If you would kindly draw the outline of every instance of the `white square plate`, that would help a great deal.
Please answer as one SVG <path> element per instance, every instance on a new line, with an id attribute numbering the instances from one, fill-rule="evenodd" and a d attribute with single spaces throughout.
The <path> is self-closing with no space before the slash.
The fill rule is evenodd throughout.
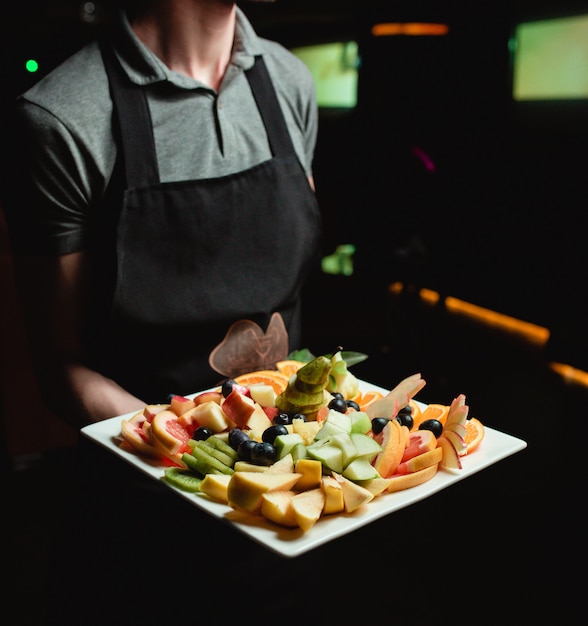
<path id="1" fill-rule="evenodd" d="M 469 456 L 461 457 L 463 469 L 456 473 L 439 470 L 431 480 L 423 484 L 403 491 L 382 495 L 352 514 L 340 514 L 321 518 L 314 527 L 305 533 L 298 529 L 285 529 L 266 521 L 260 516 L 247 515 L 236 511 L 228 506 L 212 501 L 203 495 L 183 492 L 161 481 L 165 469 L 146 459 L 120 448 L 121 436 L 121 420 L 131 417 L 132 413 L 92 424 L 82 429 L 83 435 L 107 449 L 155 480 L 161 482 L 197 507 L 220 520 L 231 524 L 238 530 L 263 546 L 284 557 L 296 557 L 394 512 L 424 499 L 524 449 L 527 445 L 525 441 L 485 426 L 485 436 L 479 447 Z M 375 389 L 387 393 L 381 388 L 360 380 L 361 390 Z"/>

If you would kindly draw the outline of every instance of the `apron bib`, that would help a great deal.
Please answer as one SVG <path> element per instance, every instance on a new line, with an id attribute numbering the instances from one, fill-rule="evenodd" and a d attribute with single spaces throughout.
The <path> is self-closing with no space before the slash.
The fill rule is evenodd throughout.
<path id="1" fill-rule="evenodd" d="M 102 285 L 104 324 L 92 327 L 94 365 L 147 402 L 162 402 L 169 393 L 185 394 L 217 384 L 222 378 L 272 366 L 297 346 L 300 339 L 300 290 L 311 267 L 318 262 L 321 225 L 318 205 L 292 144 L 271 80 L 260 56 L 247 75 L 267 131 L 273 158 L 245 171 L 218 178 L 167 183 L 160 183 L 146 95 L 141 87 L 131 84 L 109 46 L 102 49 L 109 78 L 120 137 L 120 153 L 124 158 L 124 195 L 112 216 L 116 255 L 111 258 L 111 272 L 102 271 Z"/>

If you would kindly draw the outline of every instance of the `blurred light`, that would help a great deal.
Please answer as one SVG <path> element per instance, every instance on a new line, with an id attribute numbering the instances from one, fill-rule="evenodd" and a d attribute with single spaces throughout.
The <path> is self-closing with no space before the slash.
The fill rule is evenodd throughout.
<path id="1" fill-rule="evenodd" d="M 548 329 L 538 325 L 521 320 L 472 304 L 451 296 L 447 296 L 444 301 L 446 311 L 466 315 L 488 325 L 521 335 L 528 341 L 541 346 L 546 344 L 551 334 Z M 573 382 L 588 387 L 588 372 L 576 368 L 568 364 L 556 362 L 549 362 L 549 368 L 568 382 Z M 419 291 L 420 298 L 425 302 L 431 305 L 436 305 L 442 299 L 438 292 L 422 287 Z M 390 292 L 397 295 L 410 287 L 398 281 L 388 286 Z"/>
<path id="2" fill-rule="evenodd" d="M 555 362 L 550 363 L 550 369 L 569 382 L 574 382 L 588 387 L 588 373 L 566 364 Z"/>
<path id="3" fill-rule="evenodd" d="M 37 61 L 33 59 L 28 59 L 25 63 L 25 68 L 28 72 L 33 73 L 37 72 L 39 68 L 39 65 Z"/>
<path id="4" fill-rule="evenodd" d="M 96 6 L 94 2 L 83 2 L 81 9 L 81 17 L 83 21 L 88 22 L 94 22 L 96 18 Z"/>
<path id="5" fill-rule="evenodd" d="M 549 338 L 549 330 L 545 328 L 532 323 L 527 322 L 469 303 L 454 297 L 448 296 L 445 300 L 445 305 L 447 310 L 466 314 L 470 317 L 475 318 L 488 324 L 523 336 L 529 341 L 542 345 L 546 343 Z"/>
<path id="6" fill-rule="evenodd" d="M 442 36 L 448 34 L 449 28 L 446 24 L 436 23 L 406 22 L 408 23 L 382 23 L 373 25 L 371 31 L 373 36 L 392 36 L 396 35 L 415 36 Z"/>
<path id="7" fill-rule="evenodd" d="M 355 252 L 355 246 L 351 244 L 341 244 L 343 245 L 338 245 L 333 254 L 323 257 L 321 263 L 322 271 L 329 274 L 351 276 L 354 270 L 353 263 L 353 255 Z"/>

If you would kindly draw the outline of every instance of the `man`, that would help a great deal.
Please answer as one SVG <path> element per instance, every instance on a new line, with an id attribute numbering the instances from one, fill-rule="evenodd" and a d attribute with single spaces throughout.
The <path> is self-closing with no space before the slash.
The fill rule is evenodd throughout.
<path id="1" fill-rule="evenodd" d="M 227 0 L 139 0 L 128 3 L 108 36 L 86 46 L 18 99 L 14 126 L 14 167 L 5 203 L 38 378 L 48 406 L 76 426 L 141 409 L 147 403 L 164 401 L 168 393 L 190 393 L 246 370 L 267 366 L 286 356 L 299 340 L 299 295 L 305 277 L 319 257 L 320 217 L 313 190 L 312 161 L 317 131 L 317 114 L 313 82 L 307 69 L 282 46 L 259 38 L 237 3 Z M 284 606 L 283 623 L 308 617 L 292 611 L 309 572 L 317 573 L 307 560 L 286 563 L 155 483 L 81 439 L 72 508 L 65 512 L 50 574 L 48 624 L 159 624 L 174 620 L 205 623 L 276 617 Z M 315 601 L 303 592 L 308 610 Z"/>
<path id="2" fill-rule="evenodd" d="M 247 370 L 269 367 L 300 345 L 299 295 L 304 280 L 319 253 L 320 217 L 313 191 L 312 161 L 317 131 L 317 112 L 312 78 L 302 63 L 280 45 L 259 38 L 237 3 L 227 0 L 130 0 L 109 36 L 86 46 L 18 99 L 14 134 L 19 155 L 5 204 L 38 379 L 48 407 L 77 426 L 135 410 L 151 402 L 163 402 L 169 393 L 190 393 Z"/>

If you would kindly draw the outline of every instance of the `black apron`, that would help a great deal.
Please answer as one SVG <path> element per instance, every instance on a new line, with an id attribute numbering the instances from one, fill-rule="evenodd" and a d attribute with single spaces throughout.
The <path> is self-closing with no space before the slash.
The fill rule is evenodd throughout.
<path id="1" fill-rule="evenodd" d="M 91 308 L 95 316 L 87 337 L 93 366 L 147 402 L 163 402 L 169 393 L 187 394 L 216 384 L 223 378 L 271 366 L 300 345 L 300 292 L 308 272 L 319 262 L 321 233 L 320 209 L 297 156 L 267 70 L 261 56 L 246 73 L 265 126 L 273 158 L 244 171 L 224 177 L 168 183 L 160 183 L 151 123 L 145 92 L 129 80 L 109 46 L 102 46 L 120 136 L 119 153 L 124 159 L 124 185 L 119 180 L 123 171 L 119 160 L 108 194 L 110 205 L 103 213 L 94 252 L 102 261 L 97 265 L 98 297 Z M 115 246 L 105 246 L 104 234 L 116 237 Z"/>

